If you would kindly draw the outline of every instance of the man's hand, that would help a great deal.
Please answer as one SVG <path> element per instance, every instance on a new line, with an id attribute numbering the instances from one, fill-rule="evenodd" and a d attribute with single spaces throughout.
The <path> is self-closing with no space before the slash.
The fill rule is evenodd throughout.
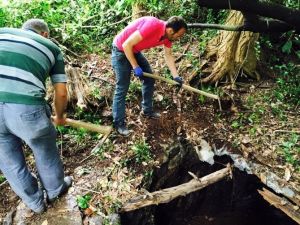
<path id="1" fill-rule="evenodd" d="M 142 78 L 143 76 L 143 71 L 142 70 L 139 66 L 133 69 L 134 73 L 135 76 L 139 78 Z"/>
<path id="2" fill-rule="evenodd" d="M 173 80 L 177 82 L 179 87 L 182 87 L 183 81 L 182 77 L 178 76 L 174 77 Z"/>
<path id="3" fill-rule="evenodd" d="M 66 124 L 66 117 L 65 114 L 63 118 L 60 118 L 56 116 L 52 116 L 53 124 L 54 122 L 55 126 L 62 126 Z"/>

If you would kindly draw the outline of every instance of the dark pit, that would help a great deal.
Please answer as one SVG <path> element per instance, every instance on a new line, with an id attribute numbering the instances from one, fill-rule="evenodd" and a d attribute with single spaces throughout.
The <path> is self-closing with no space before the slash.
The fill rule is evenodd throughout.
<path id="1" fill-rule="evenodd" d="M 234 169 L 232 179 L 224 179 L 201 190 L 176 199 L 166 204 L 161 204 L 157 206 L 150 206 L 127 213 L 121 214 L 121 224 L 124 225 L 298 225 L 280 210 L 272 206 L 267 202 L 263 198 L 258 192 L 257 189 L 267 188 L 256 176 L 248 174 L 237 169 Z M 231 161 L 228 156 L 215 157 L 215 165 L 210 165 L 204 162 L 200 162 L 197 156 L 191 148 L 185 148 L 178 146 L 171 149 L 168 160 L 154 174 L 151 186 L 149 188 L 150 192 L 178 185 L 187 182 L 192 179 L 188 172 L 191 171 L 199 177 L 202 177 L 225 167 L 226 163 Z"/>

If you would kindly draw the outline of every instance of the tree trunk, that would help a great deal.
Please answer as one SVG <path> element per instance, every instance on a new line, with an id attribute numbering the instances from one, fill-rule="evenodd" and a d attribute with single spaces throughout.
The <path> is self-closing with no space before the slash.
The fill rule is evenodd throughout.
<path id="1" fill-rule="evenodd" d="M 283 21 L 288 25 L 293 26 L 299 33 L 300 29 L 300 10 L 292 9 L 275 3 L 259 0 L 198 0 L 198 5 L 201 6 L 217 9 L 228 9 L 241 11 L 250 14 L 262 16 L 267 18 L 271 18 Z"/>
<path id="2" fill-rule="evenodd" d="M 138 19 L 139 18 L 145 15 L 144 14 L 144 13 L 142 4 L 138 2 L 134 3 L 132 3 L 132 20 Z"/>
<path id="3" fill-rule="evenodd" d="M 256 58 L 254 45 L 258 38 L 259 34 L 247 31 L 239 32 L 235 32 L 221 31 L 218 36 L 217 36 L 208 43 L 205 56 L 208 60 L 208 64 L 210 68 L 214 68 L 211 71 L 207 70 L 203 70 L 203 72 L 211 72 L 210 75 L 202 79 L 202 82 L 207 83 L 216 83 L 224 78 L 231 83 L 234 84 L 238 75 L 242 73 L 255 77 L 259 79 L 258 73 L 255 71 L 257 62 Z M 236 11 L 231 11 L 227 19 L 226 24 L 234 25 L 238 25 L 243 24 L 243 16 L 240 12 Z"/>

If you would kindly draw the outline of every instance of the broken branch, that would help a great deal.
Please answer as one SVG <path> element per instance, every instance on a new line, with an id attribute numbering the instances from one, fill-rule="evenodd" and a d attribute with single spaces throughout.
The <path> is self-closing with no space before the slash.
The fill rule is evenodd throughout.
<path id="1" fill-rule="evenodd" d="M 272 205 L 281 210 L 285 213 L 291 218 L 299 224 L 300 224 L 300 216 L 299 207 L 294 205 L 287 200 L 276 195 L 268 190 L 264 188 L 263 191 L 259 190 L 258 189 L 259 194 L 263 196 L 263 198 L 267 201 Z"/>
<path id="2" fill-rule="evenodd" d="M 185 196 L 190 193 L 197 191 L 226 177 L 231 175 L 231 169 L 229 163 L 226 168 L 220 170 L 198 179 L 193 179 L 186 183 L 173 187 L 165 189 L 144 195 L 141 195 L 134 198 L 125 203 L 121 209 L 121 212 L 125 212 L 135 210 L 146 206 L 153 205 L 157 205 L 163 203 L 167 203 L 180 196 Z"/>
<path id="3" fill-rule="evenodd" d="M 108 137 L 110 133 L 110 132 L 106 134 L 98 143 L 91 151 L 91 153 L 92 153 L 96 150 L 100 148 L 104 143 Z M 80 164 L 81 164 L 85 161 L 95 155 L 93 154 L 90 154 L 89 156 L 85 158 L 81 161 L 80 160 Z"/>

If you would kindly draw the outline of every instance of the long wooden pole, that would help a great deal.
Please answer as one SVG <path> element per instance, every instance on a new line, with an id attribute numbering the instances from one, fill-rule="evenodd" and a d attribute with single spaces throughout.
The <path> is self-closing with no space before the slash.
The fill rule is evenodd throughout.
<path id="1" fill-rule="evenodd" d="M 192 87 L 184 84 L 182 86 L 183 89 L 200 94 L 214 99 L 219 100 L 219 96 L 217 95 L 208 93 Z M 151 78 L 158 80 L 161 80 L 166 82 L 172 85 L 176 85 L 179 84 L 175 81 L 161 76 L 148 73 L 144 72 L 143 71 L 143 76 Z"/>
<path id="2" fill-rule="evenodd" d="M 90 123 L 77 120 L 73 120 L 73 119 L 66 118 L 66 125 L 68 125 L 75 128 L 83 128 L 90 131 L 95 132 L 101 133 L 107 135 L 109 135 L 113 129 L 112 126 L 108 126 L 98 125 Z M 52 118 L 53 120 L 53 115 Z"/>
<path id="3" fill-rule="evenodd" d="M 177 186 L 165 189 L 144 195 L 141 195 L 134 198 L 125 203 L 121 209 L 121 212 L 125 212 L 130 211 L 151 205 L 157 205 L 163 203 L 167 203 L 176 198 L 180 196 L 184 196 L 190 193 L 201 189 L 222 179 L 227 176 L 229 176 L 232 174 L 231 170 L 230 165 L 226 165 L 228 166 L 225 168 L 210 174 L 201 178 L 195 178 L 188 182 Z"/>
<path id="4" fill-rule="evenodd" d="M 109 134 L 110 134 L 112 130 L 112 126 L 108 126 L 98 125 L 86 122 L 75 120 L 67 118 L 66 120 L 66 124 L 75 128 L 83 128 L 93 132 L 96 132 L 108 135 Z"/>

